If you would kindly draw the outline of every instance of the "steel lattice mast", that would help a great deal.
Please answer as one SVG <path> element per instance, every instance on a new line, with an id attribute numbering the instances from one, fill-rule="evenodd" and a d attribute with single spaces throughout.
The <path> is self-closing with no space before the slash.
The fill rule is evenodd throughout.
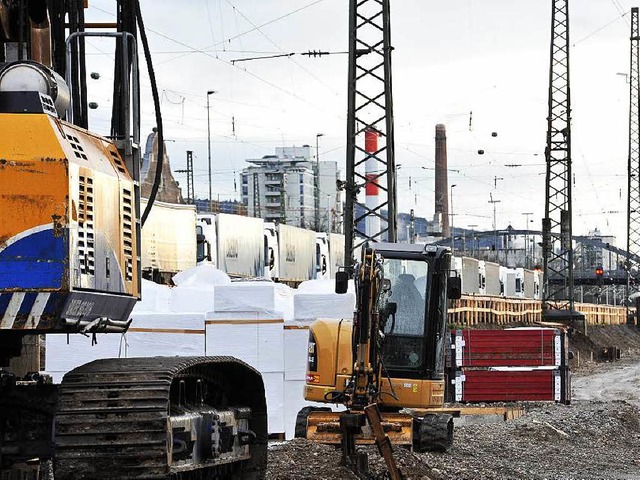
<path id="1" fill-rule="evenodd" d="M 552 309 L 564 309 L 573 310 L 573 259 L 572 236 L 571 179 L 571 115 L 569 69 L 569 0 L 552 0 L 552 20 L 549 83 L 547 144 L 545 152 L 547 168 L 546 174 L 545 216 L 543 223 L 544 286 L 543 295 L 543 309 L 547 312 Z"/>
<path id="2" fill-rule="evenodd" d="M 630 87 L 629 130 L 628 179 L 627 220 L 627 256 L 626 260 L 627 272 L 627 296 L 639 288 L 632 281 L 631 256 L 640 254 L 640 114 L 639 105 L 640 83 L 639 50 L 639 35 L 638 8 L 634 6 L 631 10 L 630 63 L 629 83 Z"/>
<path id="3" fill-rule="evenodd" d="M 389 0 L 350 0 L 349 13 L 349 57 L 346 179 L 346 205 L 344 217 L 345 249 L 345 260 L 349 265 L 354 257 L 354 251 L 367 241 L 381 241 L 386 233 L 387 241 L 396 241 L 396 189 L 391 68 L 390 13 Z M 379 196 L 378 204 L 373 206 L 362 201 L 358 196 L 364 186 L 377 191 Z M 366 131 L 377 132 L 381 145 L 370 153 L 364 147 L 364 135 Z M 372 232 L 362 225 L 368 220 L 374 220 L 371 224 L 378 225 Z"/>

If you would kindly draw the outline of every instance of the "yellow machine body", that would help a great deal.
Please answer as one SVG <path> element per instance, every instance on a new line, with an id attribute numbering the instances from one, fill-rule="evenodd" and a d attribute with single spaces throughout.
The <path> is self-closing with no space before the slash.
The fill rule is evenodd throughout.
<path id="1" fill-rule="evenodd" d="M 107 140 L 46 113 L 2 113 L 0 120 L 0 209 L 3 213 L 0 230 L 0 328 L 69 331 L 74 323 L 85 323 L 102 318 L 125 321 L 139 296 L 137 224 L 134 184 L 115 146 Z"/>
<path id="2" fill-rule="evenodd" d="M 306 401 L 331 403 L 330 393 L 343 390 L 350 380 L 353 368 L 353 359 L 351 342 L 353 325 L 352 320 L 320 319 L 310 324 L 308 364 L 304 394 Z M 412 414 L 384 411 L 389 409 L 398 410 L 404 408 L 428 409 L 442 407 L 444 403 L 444 380 L 422 380 L 406 378 L 383 378 L 380 385 L 381 392 L 379 405 L 383 408 L 383 427 L 393 443 L 411 445 L 413 438 L 413 418 Z M 309 413 L 307 424 L 307 438 L 324 443 L 339 444 L 341 436 L 339 425 L 339 413 L 335 412 L 318 411 Z M 357 438 L 358 443 L 373 443 L 373 437 L 366 427 Z"/>
<path id="3" fill-rule="evenodd" d="M 308 368 L 307 372 L 305 390 L 305 400 L 319 402 L 327 402 L 326 395 L 330 392 L 343 389 L 350 379 L 353 367 L 351 340 L 353 324 L 352 320 L 318 319 L 310 325 L 310 351 L 315 346 L 317 360 L 307 364 L 317 365 L 316 369 Z M 385 407 L 412 408 L 419 408 L 442 407 L 444 403 L 444 380 L 433 381 L 398 378 L 384 379 L 380 384 L 381 393 L 381 404 Z"/>

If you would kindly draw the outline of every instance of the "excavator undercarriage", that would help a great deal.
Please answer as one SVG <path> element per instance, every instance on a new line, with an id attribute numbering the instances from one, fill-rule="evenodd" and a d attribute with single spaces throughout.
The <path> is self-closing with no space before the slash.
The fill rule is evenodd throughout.
<path id="1" fill-rule="evenodd" d="M 3 375 L 0 390 L 0 446 L 2 469 L 7 469 L 14 464 L 28 465 L 31 459 L 39 457 L 35 470 L 53 461 L 56 479 L 212 479 L 217 478 L 260 479 L 266 466 L 267 422 L 264 388 L 259 373 L 244 363 L 229 357 L 153 357 L 143 358 L 97 360 L 69 372 L 59 386 L 45 382 L 43 377 L 17 381 L 8 374 Z"/>

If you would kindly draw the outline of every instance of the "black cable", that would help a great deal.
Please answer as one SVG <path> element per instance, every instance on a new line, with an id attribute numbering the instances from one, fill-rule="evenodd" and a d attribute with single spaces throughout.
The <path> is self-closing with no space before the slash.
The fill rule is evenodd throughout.
<path id="1" fill-rule="evenodd" d="M 156 162 L 156 168 L 153 185 L 149 196 L 145 210 L 141 218 L 141 226 L 143 226 L 154 203 L 161 181 L 164 152 L 164 146 L 162 120 L 159 96 L 147 38 L 141 13 L 140 4 L 139 0 L 136 0 L 135 11 L 136 17 L 139 27 L 140 37 L 142 44 L 148 69 L 149 78 L 152 90 L 157 127 L 157 145 L 158 143 Z"/>
<path id="2" fill-rule="evenodd" d="M 76 123 L 80 126 L 86 129 L 88 128 L 88 114 L 87 91 L 86 62 L 86 46 L 84 37 L 80 37 L 78 42 L 79 52 L 79 77 L 80 83 L 79 88 L 81 115 Z M 84 32 L 85 30 L 84 5 L 78 0 L 77 16 L 78 14 L 78 32 Z"/>

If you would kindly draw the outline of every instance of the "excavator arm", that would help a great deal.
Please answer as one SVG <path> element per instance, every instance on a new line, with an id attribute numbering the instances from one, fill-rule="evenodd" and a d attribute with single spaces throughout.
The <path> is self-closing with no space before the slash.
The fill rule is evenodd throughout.
<path id="1" fill-rule="evenodd" d="M 352 380 L 347 387 L 347 407 L 361 409 L 377 400 L 379 389 L 380 365 L 380 316 L 379 305 L 384 281 L 381 261 L 372 248 L 363 249 L 361 262 L 356 266 L 355 282 L 356 290 L 356 308 L 352 333 L 352 343 L 354 364 Z"/>
<path id="2" fill-rule="evenodd" d="M 356 451 L 356 437 L 361 436 L 363 427 L 368 424 L 373 438 L 387 466 L 389 477 L 394 480 L 403 478 L 393 459 L 391 441 L 386 432 L 377 403 L 379 395 L 379 385 L 382 367 L 381 356 L 382 346 L 381 313 L 380 309 L 382 297 L 388 294 L 389 286 L 384 277 L 381 259 L 372 248 L 368 247 L 362 250 L 361 262 L 355 267 L 356 305 L 352 331 L 352 343 L 354 364 L 351 380 L 346 387 L 342 397 L 348 410 L 339 417 L 342 453 L 342 463 L 358 473 L 366 475 L 367 454 Z M 342 285 L 346 285 L 343 275 Z M 337 288 L 338 293 L 343 289 Z"/>

